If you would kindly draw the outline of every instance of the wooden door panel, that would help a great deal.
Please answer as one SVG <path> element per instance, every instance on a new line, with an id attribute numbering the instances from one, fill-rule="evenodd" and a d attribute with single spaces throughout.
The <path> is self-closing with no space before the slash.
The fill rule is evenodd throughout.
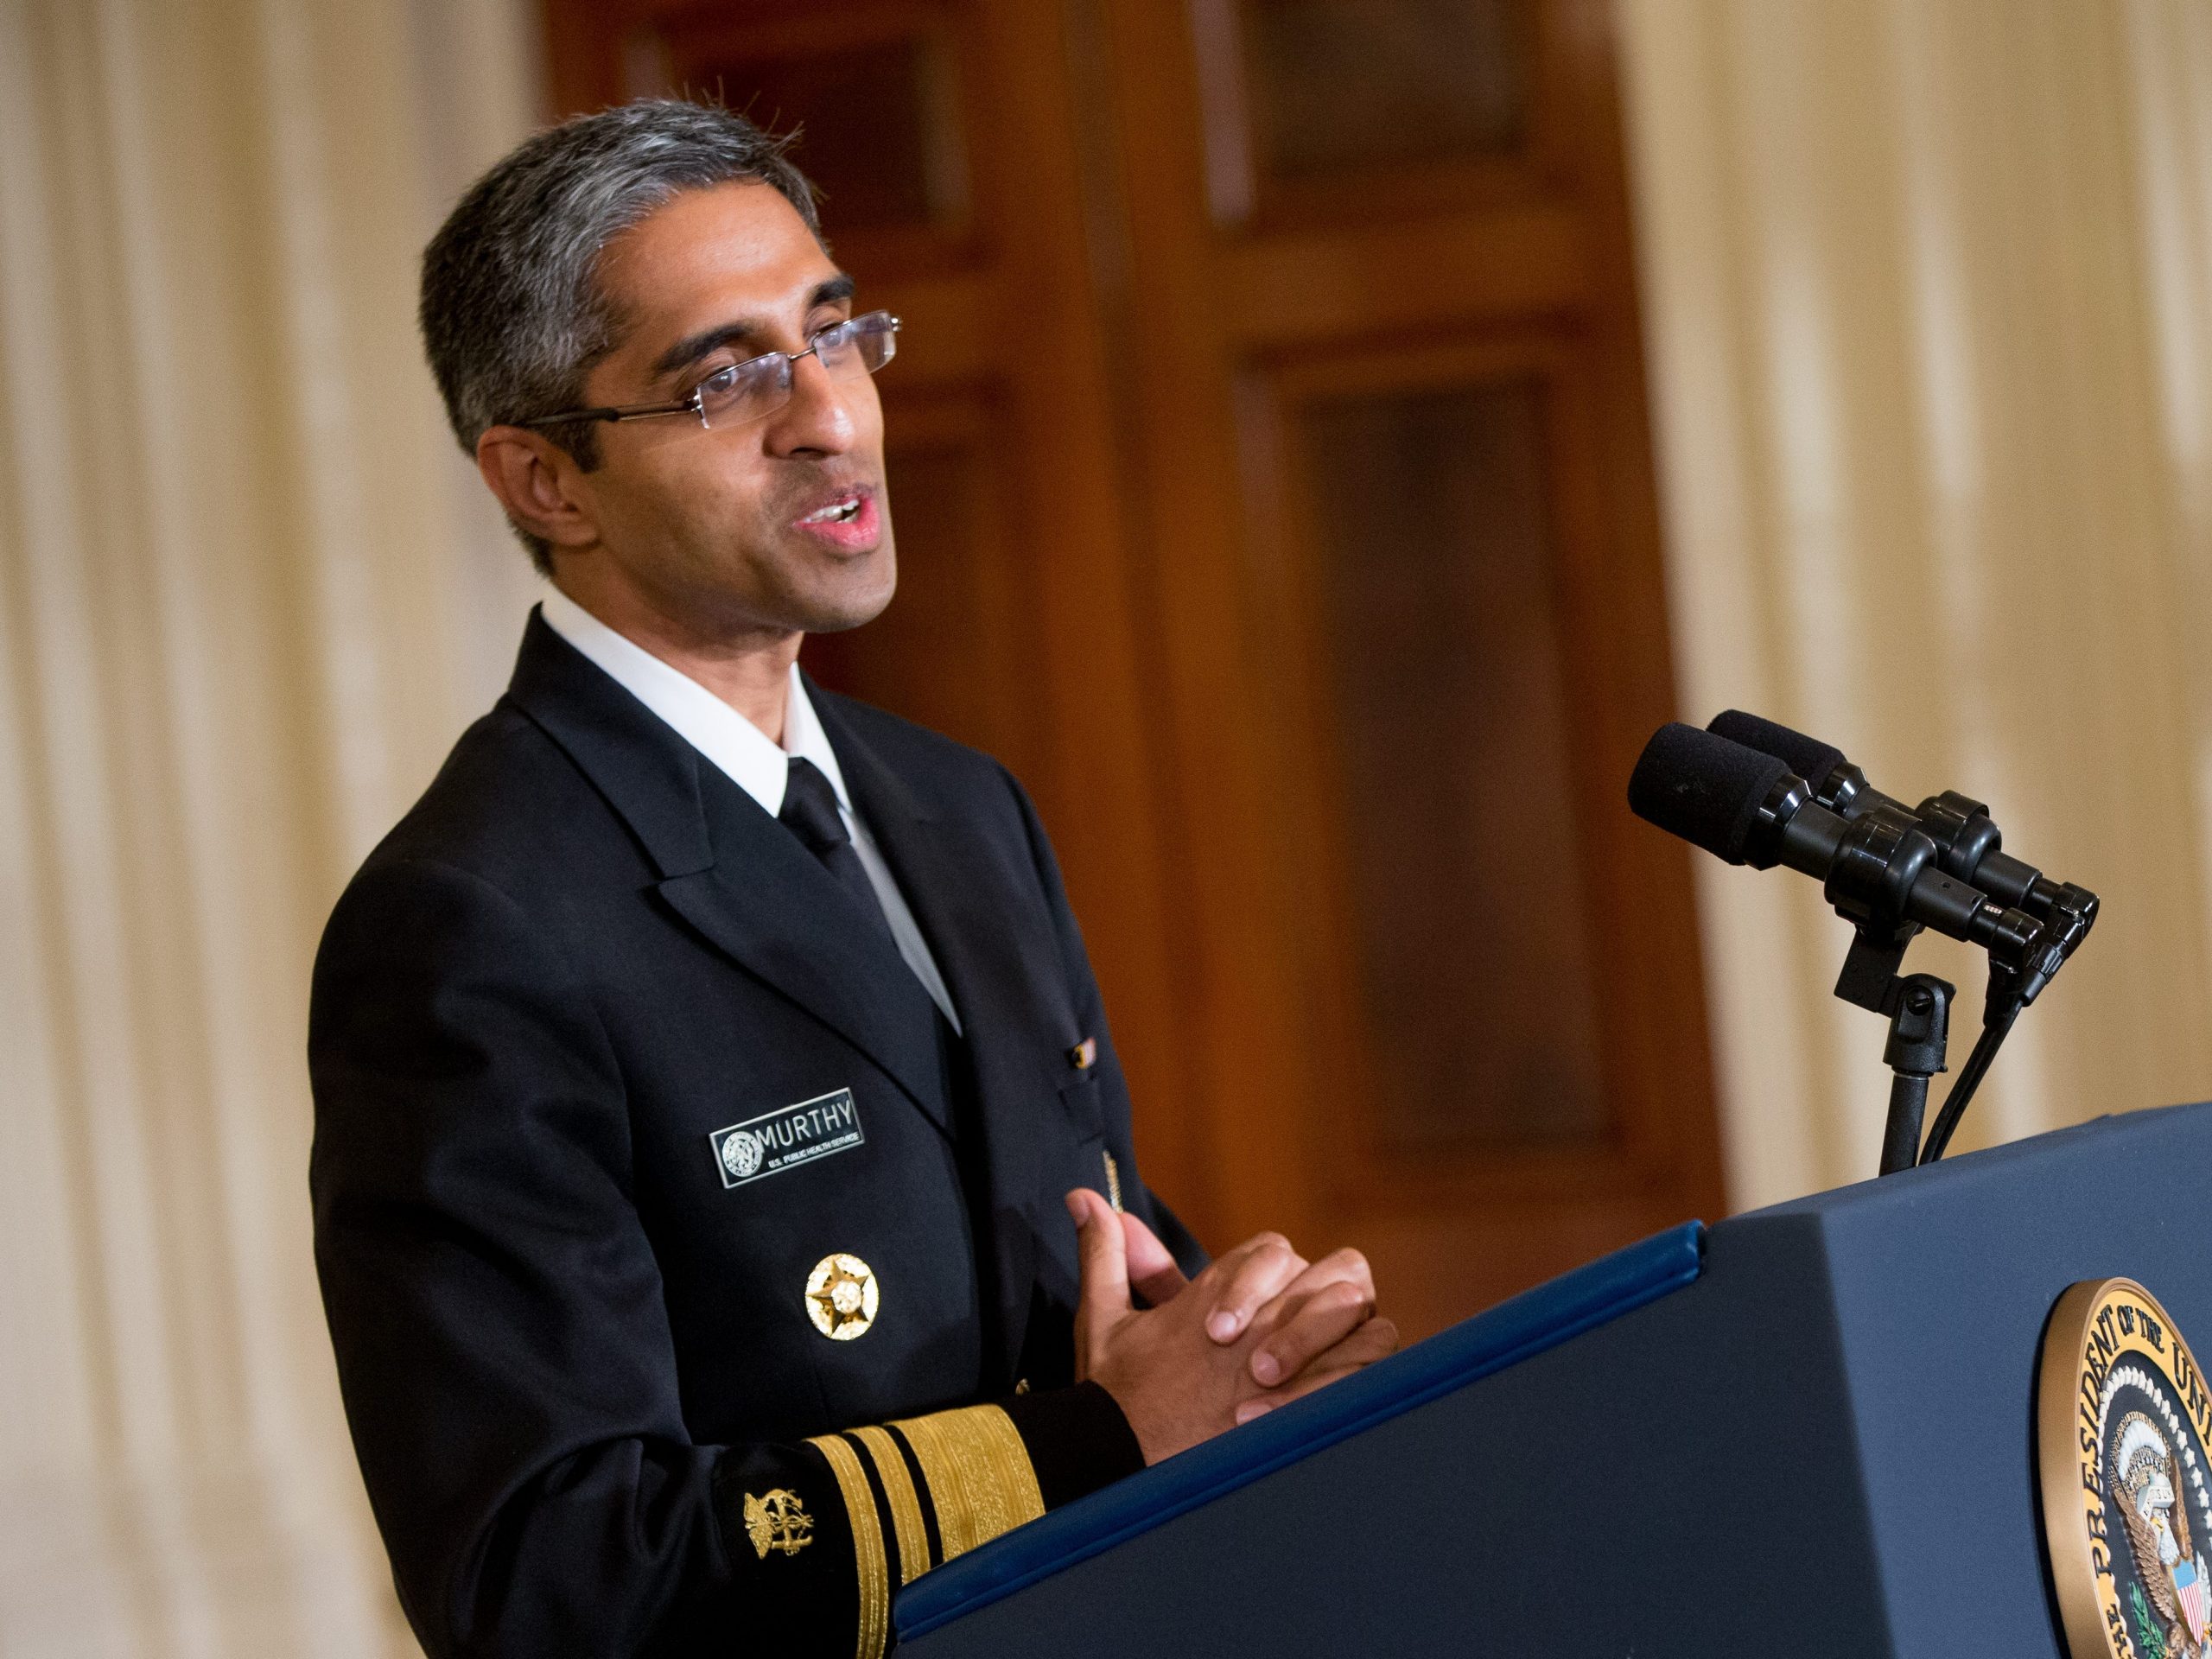
<path id="1" fill-rule="evenodd" d="M 1573 737 L 1549 510 L 1542 382 L 1529 377 L 1451 385 L 1340 390 L 1326 366 L 1290 414 L 1299 543 L 1313 631 L 1294 653 L 1316 667 L 1314 747 L 1326 753 L 1338 856 L 1319 890 L 1343 895 L 1349 948 L 1335 960 L 1359 995 L 1363 1088 L 1377 1147 L 1427 1154 L 1602 1135 L 1607 1122 L 1570 758 Z"/>
<path id="2" fill-rule="evenodd" d="M 1683 859 L 1632 824 L 1620 799 L 1637 739 L 1672 711 L 1662 589 L 1652 515 L 1603 8 L 1571 3 L 1448 6 L 1459 38 L 1525 54 L 1497 72 L 1523 104 L 1488 126 L 1386 86 L 1410 41 L 1450 45 L 1426 0 L 1108 0 L 1138 311 L 1156 325 L 1139 346 L 1160 588 L 1184 804 L 1210 804 L 1211 838 L 1185 846 L 1233 910 L 1207 930 L 1196 973 L 1270 1065 L 1207 1073 L 1232 1215 L 1289 1215 L 1318 1247 L 1343 1240 L 1369 1250 L 1391 1308 L 1415 1334 L 1720 1199 L 1694 931 Z M 1311 124 L 1363 117 L 1413 131 L 1348 130 L 1286 163 L 1278 127 L 1301 110 Z M 1415 529 L 1390 522 L 1392 501 L 1432 497 Z M 1247 734 L 1246 753 L 1219 760 L 1223 729 Z"/>
<path id="3" fill-rule="evenodd" d="M 1264 179 L 1287 181 L 1335 174 L 1378 172 L 1516 155 L 1525 149 L 1530 122 L 1532 50 L 1531 8 L 1511 0 L 1243 0 L 1235 6 L 1242 35 L 1240 57 L 1256 169 Z"/>
<path id="4" fill-rule="evenodd" d="M 1560 77 L 1561 6 L 1536 0 L 1190 0 L 1188 48 L 1195 57 L 1211 217 L 1223 229 L 1377 220 L 1542 194 L 1578 137 L 1569 88 Z"/>
<path id="5" fill-rule="evenodd" d="M 1303 923 L 1285 934 L 1298 959 L 1313 1226 L 1420 1272 L 1391 1300 L 1409 1328 L 1428 1329 L 1708 1201 L 1709 1134 L 1691 911 L 1667 853 L 1626 818 L 1607 724 L 1616 701 L 1665 695 L 1619 665 L 1624 628 L 1649 632 L 1662 618 L 1653 565 L 1624 545 L 1603 501 L 1597 346 L 1578 327 L 1537 323 L 1376 345 L 1353 338 L 1249 361 L 1239 378 L 1254 670 L 1274 767 L 1291 785 L 1282 840 Z M 1278 1103 L 1246 1121 L 1251 1136 L 1281 1133 Z"/>
<path id="6" fill-rule="evenodd" d="M 968 256 L 975 229 L 971 195 L 973 129 L 965 88 L 973 73 L 976 43 L 963 10 L 949 4 L 700 6 L 672 12 L 652 32 L 652 68 L 661 86 L 695 89 L 717 97 L 773 131 L 799 134 L 805 172 L 817 188 L 826 223 L 841 257 L 885 276 L 959 262 Z"/>

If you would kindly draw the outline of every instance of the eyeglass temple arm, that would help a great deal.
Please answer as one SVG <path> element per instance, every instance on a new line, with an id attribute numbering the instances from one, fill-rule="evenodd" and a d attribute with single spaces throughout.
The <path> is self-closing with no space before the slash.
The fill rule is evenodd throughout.
<path id="1" fill-rule="evenodd" d="M 612 422 L 688 414 L 703 417 L 700 398 L 696 393 L 683 400 L 664 404 L 602 407 L 568 411 L 508 423 L 527 429 L 564 424 L 578 422 Z"/>

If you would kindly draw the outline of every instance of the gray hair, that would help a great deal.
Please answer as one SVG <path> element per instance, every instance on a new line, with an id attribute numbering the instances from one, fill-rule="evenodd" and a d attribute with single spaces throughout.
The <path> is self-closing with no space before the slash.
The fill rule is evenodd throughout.
<path id="1" fill-rule="evenodd" d="M 821 232 L 811 186 L 786 156 L 794 137 L 768 135 L 744 117 L 710 105 L 655 98 L 573 118 L 535 134 L 498 162 L 463 195 L 423 252 L 418 317 L 430 365 L 459 444 L 470 454 L 487 427 L 556 413 L 580 403 L 589 369 L 620 342 L 623 323 L 597 281 L 600 257 L 610 243 L 682 191 L 746 180 L 769 184 L 787 198 L 817 238 Z M 598 464 L 595 423 L 545 429 L 587 472 Z M 516 525 L 538 569 L 550 575 L 550 545 Z"/>

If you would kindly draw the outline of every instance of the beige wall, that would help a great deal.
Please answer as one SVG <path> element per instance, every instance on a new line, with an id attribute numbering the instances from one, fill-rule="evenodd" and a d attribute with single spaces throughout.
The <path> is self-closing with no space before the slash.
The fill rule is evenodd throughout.
<path id="1" fill-rule="evenodd" d="M 406 1650 L 346 1441 L 306 1246 L 305 969 L 336 887 L 501 680 L 529 582 L 442 429 L 412 340 L 412 257 L 457 187 L 528 124 L 537 80 L 518 0 L 0 0 L 0 1655 L 353 1656 Z"/>
<path id="2" fill-rule="evenodd" d="M 1834 741 L 1908 799 L 1954 786 L 1991 802 L 2012 851 L 2101 892 L 2107 908 L 2088 946 L 2010 1039 L 1961 1144 L 2011 1138 L 2100 1113 L 2212 1095 L 2207 968 L 2212 702 L 2204 645 L 2212 613 L 2212 7 L 2179 0 L 1621 0 L 1633 157 L 1684 715 L 1745 706 Z M 1882 1022 L 1828 994 L 1848 936 L 1808 881 L 1699 863 L 1732 1198 L 1752 1205 L 1871 1173 L 1886 1096 Z M 1981 968 L 1940 941 L 1913 958 L 1961 986 L 1954 1057 L 1962 1060 L 1979 1017 Z"/>

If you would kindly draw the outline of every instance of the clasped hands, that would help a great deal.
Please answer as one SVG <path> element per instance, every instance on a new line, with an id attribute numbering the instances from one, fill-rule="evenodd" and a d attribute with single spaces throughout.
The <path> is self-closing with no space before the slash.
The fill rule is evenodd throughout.
<path id="1" fill-rule="evenodd" d="M 1151 1465 L 1395 1351 L 1399 1336 L 1391 1320 L 1376 1314 L 1372 1274 L 1360 1253 L 1343 1249 L 1309 1264 L 1281 1235 L 1265 1232 L 1215 1260 L 1187 1281 L 1167 1250 L 1141 1219 L 1116 1211 L 1096 1192 L 1077 1188 L 1065 1199 L 1078 1231 L 1083 1287 L 1076 1323 L 1076 1376 L 1103 1386 L 1121 1408 Z"/>

